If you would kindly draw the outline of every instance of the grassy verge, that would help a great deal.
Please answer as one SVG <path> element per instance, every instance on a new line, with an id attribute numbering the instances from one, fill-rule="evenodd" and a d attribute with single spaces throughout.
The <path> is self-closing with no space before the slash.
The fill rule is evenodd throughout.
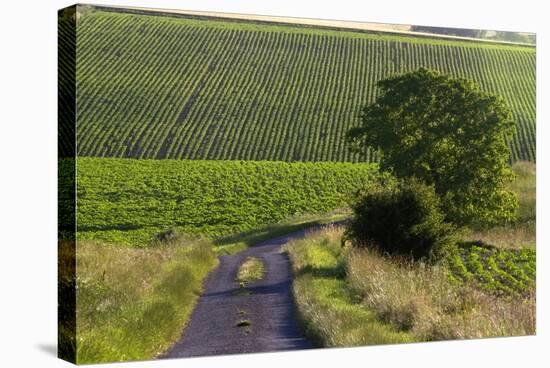
<path id="1" fill-rule="evenodd" d="M 535 333 L 535 303 L 533 290 L 533 297 L 520 295 L 504 297 L 487 292 L 474 283 L 462 282 L 452 282 L 449 276 L 449 271 L 443 266 L 430 266 L 382 256 L 371 251 L 354 251 L 347 260 L 348 281 L 362 296 L 365 307 L 374 311 L 380 319 L 390 323 L 401 330 L 411 332 L 418 341 L 527 335 Z"/>
<path id="2" fill-rule="evenodd" d="M 245 261 L 239 268 L 237 273 L 236 280 L 241 286 L 245 286 L 250 282 L 261 280 L 263 276 L 265 270 L 264 263 L 259 259 L 255 257 L 248 257 Z"/>
<path id="3" fill-rule="evenodd" d="M 452 273 L 444 264 L 433 266 L 383 256 L 371 251 L 340 248 L 341 229 L 333 228 L 312 234 L 303 240 L 292 242 L 285 248 L 290 256 L 295 275 L 294 294 L 298 310 L 307 332 L 322 346 L 345 346 L 499 336 L 531 335 L 535 333 L 535 311 L 534 284 L 523 293 L 500 294 L 488 292 L 475 282 L 451 277 Z M 510 267 L 514 268 L 515 260 L 509 260 Z M 474 277 L 487 276 L 479 274 Z"/>
<path id="4" fill-rule="evenodd" d="M 202 279 L 218 264 L 211 244 L 204 241 L 188 241 L 179 239 L 161 246 L 140 249 L 88 242 L 79 242 L 77 257 L 77 278 L 76 283 L 78 292 L 77 307 L 77 363 L 89 363 L 150 359 L 165 351 L 179 336 L 189 317 L 200 292 Z"/>
<path id="5" fill-rule="evenodd" d="M 389 324 L 379 320 L 375 314 L 361 305 L 361 298 L 347 285 L 342 261 L 343 257 L 339 243 L 339 233 L 333 227 L 322 231 L 321 235 L 312 235 L 305 239 L 291 242 L 284 248 L 290 257 L 293 271 L 295 276 L 293 287 L 293 291 L 300 319 L 307 335 L 319 346 L 355 346 L 373 344 L 399 343 L 412 341 L 411 336 L 398 331 Z"/>

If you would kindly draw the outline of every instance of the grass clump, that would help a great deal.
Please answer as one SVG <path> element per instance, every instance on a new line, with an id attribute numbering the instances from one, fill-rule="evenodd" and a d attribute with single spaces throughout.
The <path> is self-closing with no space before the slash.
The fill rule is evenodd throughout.
<path id="1" fill-rule="evenodd" d="M 202 280 L 218 263 L 210 243 L 202 240 L 187 240 L 179 238 L 175 240 L 152 247 L 139 249 L 92 242 L 79 242 L 77 256 L 77 275 L 76 284 L 78 296 L 77 301 L 77 362 L 82 364 L 103 362 L 151 359 L 165 351 L 181 334 L 181 330 L 190 316 L 201 289 Z"/>
<path id="2" fill-rule="evenodd" d="M 250 320 L 246 319 L 241 319 L 243 320 L 238 321 L 235 326 L 238 327 L 246 327 L 251 325 L 252 324 Z"/>
<path id="3" fill-rule="evenodd" d="M 245 286 L 249 283 L 255 281 L 261 280 L 265 271 L 264 263 L 259 258 L 253 257 L 248 257 L 239 268 L 237 273 L 236 280 L 241 286 Z"/>

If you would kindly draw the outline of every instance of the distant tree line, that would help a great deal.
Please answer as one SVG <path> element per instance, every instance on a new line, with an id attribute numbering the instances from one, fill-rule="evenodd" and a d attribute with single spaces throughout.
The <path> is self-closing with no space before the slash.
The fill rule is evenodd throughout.
<path id="1" fill-rule="evenodd" d="M 486 39 L 498 41 L 503 41 L 536 44 L 536 34 L 504 31 L 496 31 L 472 29 L 451 28 L 423 26 L 412 26 L 410 31 L 417 32 L 430 33 L 453 36 Z"/>

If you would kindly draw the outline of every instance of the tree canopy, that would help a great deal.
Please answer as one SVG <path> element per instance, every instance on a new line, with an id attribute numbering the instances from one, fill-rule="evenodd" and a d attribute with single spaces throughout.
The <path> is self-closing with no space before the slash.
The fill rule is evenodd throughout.
<path id="1" fill-rule="evenodd" d="M 416 178 L 434 187 L 441 199 L 442 207 L 448 220 L 458 225 L 474 224 L 479 225 L 491 225 L 513 220 L 518 206 L 516 196 L 505 188 L 506 182 L 512 179 L 513 174 L 508 164 L 509 150 L 506 141 L 516 128 L 510 110 L 499 96 L 482 91 L 478 85 L 466 79 L 455 78 L 422 68 L 416 71 L 392 77 L 378 82 L 379 95 L 375 102 L 364 107 L 361 114 L 361 125 L 349 130 L 347 136 L 353 151 L 365 154 L 370 146 L 379 150 L 381 169 L 389 171 L 399 178 Z"/>

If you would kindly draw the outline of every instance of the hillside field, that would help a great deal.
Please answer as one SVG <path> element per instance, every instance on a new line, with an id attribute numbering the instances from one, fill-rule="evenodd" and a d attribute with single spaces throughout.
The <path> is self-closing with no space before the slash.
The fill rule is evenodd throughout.
<path id="1" fill-rule="evenodd" d="M 76 38 L 62 21 L 60 25 L 60 54 L 68 54 L 76 41 L 77 154 L 81 156 L 160 159 L 259 160 L 282 161 L 356 161 L 357 157 L 348 151 L 344 137 L 350 126 L 358 124 L 357 117 L 360 107 L 374 100 L 377 93 L 375 82 L 388 76 L 416 69 L 422 66 L 476 81 L 484 90 L 500 94 L 511 107 L 517 124 L 517 132 L 510 144 L 512 160 L 535 160 L 535 69 L 536 53 L 534 47 L 492 44 L 291 26 L 260 24 L 243 21 L 235 22 L 93 11 L 80 14 Z M 60 111 L 60 126 L 69 128 L 73 105 L 67 104 L 67 112 Z M 60 156 L 70 155 L 72 144 L 70 138 L 60 138 Z M 61 81 L 60 99 L 70 101 L 74 91 Z M 60 76 L 70 79 L 72 72 L 69 65 L 60 65 Z"/>

